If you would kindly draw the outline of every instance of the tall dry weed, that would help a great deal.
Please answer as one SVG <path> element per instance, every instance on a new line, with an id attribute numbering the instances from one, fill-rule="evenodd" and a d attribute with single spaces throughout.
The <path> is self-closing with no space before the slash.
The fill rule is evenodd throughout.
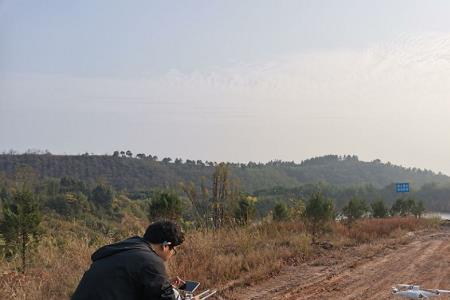
<path id="1" fill-rule="evenodd" d="M 246 228 L 223 229 L 216 232 L 195 232 L 189 235 L 186 241 L 181 248 L 180 254 L 170 266 L 171 272 L 185 278 L 194 278 L 202 283 L 206 287 L 218 287 L 240 280 L 244 283 L 248 280 L 253 280 L 267 276 L 272 273 L 279 271 L 285 262 L 291 258 L 306 257 L 310 251 L 310 239 L 306 234 L 302 225 L 298 223 L 272 223 L 253 226 Z"/>
<path id="2" fill-rule="evenodd" d="M 335 235 L 350 244 L 366 243 L 372 241 L 382 238 L 391 237 L 397 237 L 405 232 L 418 230 L 428 228 L 435 227 L 435 225 L 427 219 L 419 219 L 412 217 L 391 217 L 393 218 L 375 219 L 363 219 L 356 222 L 349 227 L 341 223 L 336 223 L 334 227 Z"/>

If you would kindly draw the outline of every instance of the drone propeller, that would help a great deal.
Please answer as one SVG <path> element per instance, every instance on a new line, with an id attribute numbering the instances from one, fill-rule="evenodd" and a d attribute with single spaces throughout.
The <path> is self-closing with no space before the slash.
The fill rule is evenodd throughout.
<path id="1" fill-rule="evenodd" d="M 421 290 L 427 291 L 433 293 L 437 295 L 444 294 L 449 294 L 450 292 L 450 290 L 446 290 L 434 289 L 423 289 Z"/>
<path id="2" fill-rule="evenodd" d="M 443 290 L 438 289 L 434 290 L 436 292 L 434 293 L 441 294 L 445 294 L 450 293 L 450 290 Z"/>

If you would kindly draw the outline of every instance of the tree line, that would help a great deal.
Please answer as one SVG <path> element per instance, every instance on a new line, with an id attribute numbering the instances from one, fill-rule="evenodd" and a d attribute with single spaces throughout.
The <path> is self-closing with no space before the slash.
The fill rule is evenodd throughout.
<path id="1" fill-rule="evenodd" d="M 218 162 L 165 157 L 159 159 L 156 155 L 140 153 L 135 154 L 128 150 L 118 150 L 111 155 L 94 155 L 90 154 L 76 155 L 53 155 L 49 153 L 37 154 L 32 153 L 20 154 L 0 154 L 0 177 L 11 177 L 17 168 L 23 165 L 29 166 L 36 171 L 41 178 L 54 178 L 71 177 L 90 184 L 95 184 L 98 178 L 102 178 L 118 191 L 136 191 L 150 188 L 167 187 L 176 188 L 179 182 L 193 181 L 196 185 L 200 185 L 202 178 L 206 178 L 208 185 L 212 184 L 211 179 Z M 338 156 L 334 154 L 305 160 L 299 163 L 276 160 L 265 163 L 258 162 L 238 163 L 225 163 L 232 172 L 233 178 L 239 180 L 242 189 L 249 193 L 261 190 L 279 187 L 286 188 L 293 188 L 310 183 L 323 182 L 340 188 L 353 186 L 370 185 L 377 189 L 381 189 L 390 184 L 399 180 L 410 182 L 417 190 L 425 185 L 435 183 L 440 187 L 444 185 L 450 185 L 450 177 L 440 174 L 436 174 L 430 171 L 413 168 L 406 168 L 377 160 L 370 162 L 360 161 L 356 155 Z M 443 201 L 440 196 L 432 202 Z"/>

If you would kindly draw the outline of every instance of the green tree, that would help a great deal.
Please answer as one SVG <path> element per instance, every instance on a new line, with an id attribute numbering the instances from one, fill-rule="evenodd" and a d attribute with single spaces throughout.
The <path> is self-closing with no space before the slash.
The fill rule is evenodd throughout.
<path id="1" fill-rule="evenodd" d="M 416 203 L 415 204 L 412 210 L 412 212 L 416 217 L 417 218 L 421 218 L 425 210 L 424 204 L 422 200 L 421 200 Z"/>
<path id="2" fill-rule="evenodd" d="M 14 253 L 19 250 L 22 263 L 22 272 L 25 272 L 30 245 L 34 242 L 38 241 L 41 231 L 40 227 L 41 217 L 37 201 L 30 191 L 23 188 L 23 189 L 14 193 L 12 200 L 4 204 L 3 209 L 3 219 L 0 225 L 1 232 L 5 241 L 5 245 L 9 253 Z"/>
<path id="3" fill-rule="evenodd" d="M 303 217 L 305 213 L 305 204 L 303 200 L 299 198 L 295 199 L 291 199 L 291 205 L 289 213 L 290 217 L 295 220 L 301 220 Z"/>
<path id="4" fill-rule="evenodd" d="M 396 199 L 391 208 L 391 215 L 393 216 L 398 215 L 402 215 L 406 214 L 405 209 L 406 206 L 403 198 L 399 198 L 397 199 Z"/>
<path id="5" fill-rule="evenodd" d="M 307 225 L 310 232 L 312 234 L 313 242 L 315 242 L 318 237 L 325 232 L 328 227 L 330 222 L 334 219 L 334 209 L 332 201 L 330 199 L 326 199 L 320 192 L 314 192 L 308 201 L 305 208 L 305 216 L 307 221 Z"/>
<path id="6" fill-rule="evenodd" d="M 147 156 L 143 153 L 139 153 L 135 156 L 140 159 L 145 159 L 146 157 Z"/>
<path id="7" fill-rule="evenodd" d="M 406 200 L 406 208 L 407 214 L 414 214 L 414 210 L 416 205 L 416 202 L 414 198 L 410 197 L 409 196 Z"/>
<path id="8" fill-rule="evenodd" d="M 182 207 L 182 202 L 178 195 L 173 192 L 168 191 L 164 191 L 156 194 L 156 195 L 152 200 L 149 207 L 149 213 L 148 215 L 150 220 L 161 219 L 180 220 L 182 212 L 183 205 Z"/>
<path id="9" fill-rule="evenodd" d="M 66 217 L 72 217 L 81 216 L 85 213 L 89 211 L 91 207 L 85 195 L 81 193 L 77 194 L 71 193 L 62 193 L 54 197 L 50 198 L 46 201 L 45 206 L 47 208 L 56 211 L 57 213 Z"/>
<path id="10" fill-rule="evenodd" d="M 384 218 L 388 216 L 388 209 L 385 205 L 384 201 L 382 199 L 378 199 L 371 203 L 372 213 L 373 213 L 373 217 L 378 218 Z"/>
<path id="11" fill-rule="evenodd" d="M 6 187 L 3 186 L 0 190 L 0 205 L 3 202 L 9 201 L 7 200 L 10 199 L 11 196 Z"/>
<path id="12" fill-rule="evenodd" d="M 89 194 L 89 190 L 86 185 L 83 181 L 79 180 L 69 177 L 65 176 L 67 177 L 62 177 L 59 182 L 59 192 L 61 193 L 65 193 L 69 192 L 76 193 L 81 192 L 85 194 Z M 47 186 L 47 191 L 49 191 L 49 189 L 54 189 L 58 186 L 55 185 L 54 187 Z M 52 181 L 48 183 L 51 185 L 56 183 L 51 183 Z"/>
<path id="13" fill-rule="evenodd" d="M 238 206 L 235 212 L 235 216 L 238 222 L 242 224 L 242 225 L 246 225 L 248 224 L 254 219 L 256 211 L 255 203 L 256 201 L 256 197 L 248 196 L 242 196 L 238 203 Z"/>
<path id="14" fill-rule="evenodd" d="M 173 160 L 169 157 L 166 157 L 162 159 L 162 162 L 165 164 L 167 164 L 171 162 Z"/>
<path id="15" fill-rule="evenodd" d="M 99 184 L 93 189 L 92 194 L 91 201 L 100 206 L 108 209 L 112 207 L 113 196 L 113 192 L 111 188 L 105 184 Z"/>
<path id="16" fill-rule="evenodd" d="M 413 214 L 414 207 L 416 206 L 415 200 L 412 198 L 398 198 L 394 203 L 392 207 L 391 208 L 391 214 L 393 215 L 406 216 L 410 214 Z"/>
<path id="17" fill-rule="evenodd" d="M 362 217 L 369 211 L 369 209 L 365 201 L 355 197 L 352 197 L 347 204 L 343 209 L 343 213 L 347 218 L 348 224 L 351 224 Z"/>
<path id="18" fill-rule="evenodd" d="M 276 221 L 285 221 L 289 219 L 289 210 L 286 204 L 281 202 L 278 202 L 275 206 L 273 212 L 273 220 Z"/>

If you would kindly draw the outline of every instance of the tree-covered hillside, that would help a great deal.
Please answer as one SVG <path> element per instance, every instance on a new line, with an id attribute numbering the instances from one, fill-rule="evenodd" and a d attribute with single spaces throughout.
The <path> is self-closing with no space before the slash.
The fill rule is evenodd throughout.
<path id="1" fill-rule="evenodd" d="M 387 206 L 391 207 L 397 199 L 415 199 L 423 202 L 426 210 L 433 211 L 440 211 L 445 212 L 450 211 L 450 183 L 442 184 L 429 183 L 420 187 L 413 186 L 409 193 L 396 193 L 395 184 L 391 183 L 382 188 L 376 188 L 372 185 L 345 186 L 345 187 L 327 184 L 328 183 L 318 183 L 314 184 L 304 184 L 293 188 L 277 187 L 255 191 L 254 194 L 258 199 L 257 207 L 259 214 L 264 215 L 274 207 L 276 203 L 285 203 L 291 206 L 295 201 L 308 199 L 313 192 L 318 192 L 323 193 L 324 197 L 332 199 L 337 210 L 340 211 L 347 204 L 350 199 L 356 199 L 363 200 L 367 203 L 372 203 L 378 200 L 382 200 Z"/>
<path id="2" fill-rule="evenodd" d="M 16 169 L 24 165 L 30 167 L 42 178 L 52 177 L 56 178 L 71 177 L 89 183 L 94 183 L 100 180 L 111 185 L 117 190 L 139 191 L 157 187 L 175 187 L 181 182 L 193 182 L 199 186 L 202 180 L 210 187 L 210 178 L 217 163 L 167 158 L 159 159 L 155 156 L 142 154 L 133 155 L 130 151 L 117 151 L 112 155 L 59 155 L 30 153 L 26 154 L 0 154 L 0 176 L 10 177 L 14 175 Z M 370 162 L 361 161 L 355 156 L 345 156 L 330 155 L 306 160 L 299 163 L 279 161 L 272 161 L 264 164 L 251 162 L 245 164 L 229 163 L 228 165 L 234 178 L 239 182 L 241 189 L 250 192 L 277 187 L 293 188 L 303 184 L 321 182 L 340 187 L 356 186 L 369 184 L 375 188 L 382 188 L 392 183 L 406 181 L 411 183 L 414 188 L 418 189 L 425 184 L 432 183 L 441 184 L 450 183 L 450 178 L 442 174 L 436 174 L 430 171 L 413 168 L 406 168 L 377 160 Z"/>

